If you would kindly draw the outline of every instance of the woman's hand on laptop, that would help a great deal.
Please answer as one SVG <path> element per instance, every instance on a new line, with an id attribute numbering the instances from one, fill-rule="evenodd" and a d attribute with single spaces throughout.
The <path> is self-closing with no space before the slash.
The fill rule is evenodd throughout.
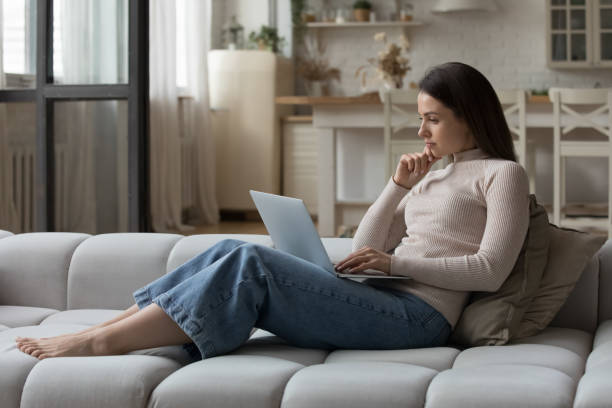
<path id="1" fill-rule="evenodd" d="M 363 273 L 370 268 L 381 272 L 386 275 L 390 275 L 391 265 L 391 255 L 381 251 L 367 247 L 365 247 L 351 254 L 346 258 L 338 263 L 335 267 L 337 272 L 351 274 Z"/>

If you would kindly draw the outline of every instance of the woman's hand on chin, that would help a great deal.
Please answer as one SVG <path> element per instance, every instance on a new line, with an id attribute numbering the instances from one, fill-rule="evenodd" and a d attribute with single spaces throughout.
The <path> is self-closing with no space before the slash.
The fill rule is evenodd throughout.
<path id="1" fill-rule="evenodd" d="M 441 159 L 440 157 L 435 157 L 427 144 L 422 153 L 403 154 L 397 166 L 396 171 L 393 177 L 393 181 L 398 185 L 408 189 L 412 188 L 416 184 L 428 173 L 434 163 Z"/>

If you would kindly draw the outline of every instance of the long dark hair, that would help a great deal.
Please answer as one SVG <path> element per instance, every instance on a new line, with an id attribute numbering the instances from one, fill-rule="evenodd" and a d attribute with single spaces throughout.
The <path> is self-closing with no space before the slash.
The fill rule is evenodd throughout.
<path id="1" fill-rule="evenodd" d="M 419 82 L 420 90 L 433 97 L 452 110 L 457 118 L 464 120 L 474 136 L 477 147 L 486 152 L 489 156 L 513 161 L 517 161 L 514 153 L 512 137 L 499 100 L 492 86 L 485 76 L 471 66 L 457 62 L 449 62 L 431 68 Z"/>

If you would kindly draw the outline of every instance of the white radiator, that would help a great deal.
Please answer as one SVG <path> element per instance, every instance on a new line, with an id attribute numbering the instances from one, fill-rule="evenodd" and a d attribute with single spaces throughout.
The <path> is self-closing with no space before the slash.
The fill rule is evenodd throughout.
<path id="1" fill-rule="evenodd" d="M 35 148 L 34 146 L 18 145 L 20 146 L 9 146 L 9 159 L 11 164 L 9 177 L 13 208 L 15 208 L 18 216 L 16 228 L 13 233 L 33 232 L 34 220 L 34 206 L 35 200 L 34 200 Z"/>

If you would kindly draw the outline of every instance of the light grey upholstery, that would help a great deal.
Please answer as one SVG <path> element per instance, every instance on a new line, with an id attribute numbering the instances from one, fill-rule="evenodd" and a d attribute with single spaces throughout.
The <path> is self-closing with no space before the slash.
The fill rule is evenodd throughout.
<path id="1" fill-rule="evenodd" d="M 531 365 L 500 364 L 458 368 L 442 372 L 434 378 L 428 388 L 425 407 L 430 408 L 489 408 L 493 407 L 498 408 L 533 407 L 544 408 L 572 408 L 575 386 L 574 380 L 563 372 L 547 367 Z"/>
<path id="2" fill-rule="evenodd" d="M 16 327 L 34 325 L 40 324 L 45 318 L 59 311 L 55 309 L 23 306 L 6 306 L 0 305 L 0 324 L 10 327 Z"/>
<path id="3" fill-rule="evenodd" d="M 290 408 L 313 407 L 517 407 L 609 407 L 612 396 L 609 377 L 612 370 L 612 300 L 612 246 L 610 240 L 588 264 L 574 290 L 549 327 L 535 336 L 517 340 L 506 346 L 460 349 L 453 346 L 410 350 L 320 350 L 295 347 L 271 333 L 258 329 L 243 346 L 226 355 L 195 362 L 181 345 L 134 351 L 124 356 L 59 358 L 40 361 L 19 351 L 15 346 L 14 337 L 47 337 L 81 330 L 113 318 L 133 303 L 132 291 L 169 272 L 221 240 L 230 238 L 272 246 L 271 240 L 266 235 L 200 235 L 185 237 L 169 234 L 107 234 L 96 236 L 81 234 L 47 233 L 13 235 L 0 231 L 0 407 L 194 407 L 273 407 Z M 334 263 L 351 253 L 351 239 L 325 238 L 323 242 Z"/>
<path id="4" fill-rule="evenodd" d="M 438 372 L 432 369 L 415 365 L 398 363 L 366 361 L 352 362 L 332 363 L 307 367 L 296 373 L 288 383 L 283 396 L 282 408 L 289 408 L 332 407 L 337 408 L 343 407 L 350 408 L 390 407 L 423 407 L 428 386 Z"/>
<path id="5" fill-rule="evenodd" d="M 112 319 L 121 313 L 123 310 L 97 309 L 77 309 L 73 310 L 70 310 L 58 312 L 50 315 L 40 322 L 41 325 L 56 324 L 76 324 L 90 326 L 96 325 Z"/>
<path id="6" fill-rule="evenodd" d="M 8 231 L 2 230 L 0 230 L 0 239 L 10 236 L 14 235 L 13 233 Z"/>
<path id="7" fill-rule="evenodd" d="M 276 358 L 263 356 L 233 356 L 217 357 L 193 363 L 175 372 L 166 378 L 152 393 L 149 407 L 162 408 L 180 407 L 185 408 L 222 408 L 243 407 L 256 408 L 279 407 L 286 384 L 293 375 L 304 367 L 294 362 Z"/>
<path id="8" fill-rule="evenodd" d="M 132 293 L 137 289 L 165 274 L 168 257 L 172 249 L 181 236 L 169 234 L 141 234 L 119 233 L 117 234 L 105 234 L 92 237 L 79 246 L 73 255 L 68 278 L 68 309 L 104 308 L 109 309 L 124 309 L 134 304 Z"/>
<path id="9" fill-rule="evenodd" d="M 167 272 L 171 271 L 212 246 L 219 241 L 226 239 L 234 239 L 266 246 L 270 247 L 274 246 L 269 236 L 265 235 L 243 234 L 216 234 L 214 235 L 198 235 L 186 237 L 177 242 L 172 251 L 169 257 L 167 265 Z"/>
<path id="10" fill-rule="evenodd" d="M 149 396 L 155 387 L 169 375 L 182 366 L 169 358 L 135 355 L 126 356 L 116 356 L 45 359 L 34 366 L 23 389 L 21 408 L 36 408 L 40 407 L 53 408 L 78 407 L 96 408 L 111 407 L 145 407 Z"/>
<path id="11" fill-rule="evenodd" d="M 30 233 L 11 236 L 2 239 L 0 247 L 0 304 L 15 306 L 30 306 L 66 310 L 68 268 L 75 250 L 89 235 L 85 234 L 65 233 Z"/>

